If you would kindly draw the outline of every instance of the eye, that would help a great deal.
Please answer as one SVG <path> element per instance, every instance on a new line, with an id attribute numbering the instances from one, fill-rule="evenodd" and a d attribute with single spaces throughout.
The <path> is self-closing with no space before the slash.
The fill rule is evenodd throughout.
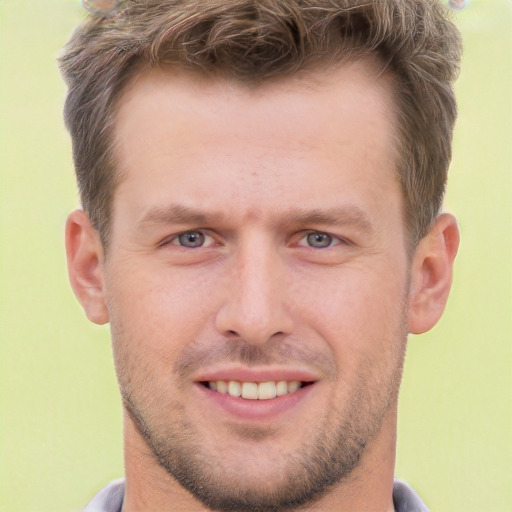
<path id="1" fill-rule="evenodd" d="M 323 232 L 310 232 L 301 239 L 300 245 L 307 246 L 312 248 L 321 249 L 330 247 L 338 242 L 340 240 L 333 236 Z"/>
<path id="2" fill-rule="evenodd" d="M 170 242 L 173 245 L 178 245 L 182 247 L 189 248 L 197 248 L 214 243 L 212 237 L 207 235 L 203 232 L 198 230 L 192 230 L 180 234 L 174 237 Z"/>

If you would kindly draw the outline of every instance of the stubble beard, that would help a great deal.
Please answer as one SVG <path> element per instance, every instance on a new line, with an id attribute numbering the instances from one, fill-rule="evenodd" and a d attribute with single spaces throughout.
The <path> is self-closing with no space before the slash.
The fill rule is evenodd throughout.
<path id="1" fill-rule="evenodd" d="M 224 468 L 222 453 L 214 455 L 206 453 L 198 440 L 200 436 L 192 425 L 183 422 L 164 433 L 152 430 L 145 422 L 141 414 L 125 398 L 125 406 L 131 419 L 153 454 L 158 464 L 173 478 L 209 509 L 215 511 L 270 512 L 293 510 L 317 501 L 329 492 L 330 488 L 349 476 L 357 466 L 368 444 L 378 429 L 376 424 L 366 425 L 364 430 L 356 430 L 356 426 L 346 422 L 338 427 L 335 432 L 328 432 L 320 426 L 317 436 L 294 453 L 283 456 L 277 468 L 272 465 L 266 475 L 251 476 L 244 482 L 240 475 L 248 472 L 248 467 Z M 264 437 L 263 431 L 255 432 L 255 437 Z M 251 435 L 247 430 L 243 435 L 248 439 Z M 258 449 L 258 441 L 254 440 L 256 454 Z"/>
<path id="2" fill-rule="evenodd" d="M 350 399 L 342 409 L 327 413 L 312 435 L 291 454 L 283 455 L 277 464 L 269 464 L 268 471 L 256 478 L 243 479 L 243 461 L 239 461 L 239 468 L 225 467 L 222 453 L 214 454 L 206 451 L 201 441 L 201 434 L 183 415 L 183 406 L 177 403 L 169 404 L 165 411 L 173 411 L 165 417 L 173 419 L 164 425 L 154 419 L 154 407 L 140 404 L 159 404 L 135 395 L 128 373 L 117 368 L 125 408 L 135 427 L 153 454 L 156 462 L 173 478 L 209 509 L 216 511 L 271 512 L 295 510 L 319 500 L 335 486 L 348 479 L 360 462 L 368 447 L 379 432 L 387 412 L 396 405 L 401 378 L 407 335 L 405 326 L 401 333 L 401 343 L 392 340 L 395 346 L 391 372 L 385 373 L 387 382 L 374 378 L 375 368 L 370 364 L 362 368 Z M 255 453 L 258 454 L 258 439 L 254 438 Z M 261 438 L 265 437 L 264 432 L 258 432 Z"/>

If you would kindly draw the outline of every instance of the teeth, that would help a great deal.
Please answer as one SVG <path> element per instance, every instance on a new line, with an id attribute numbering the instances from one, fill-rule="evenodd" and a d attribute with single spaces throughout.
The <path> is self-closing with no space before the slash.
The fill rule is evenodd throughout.
<path id="1" fill-rule="evenodd" d="M 288 393 L 292 393 L 296 391 L 300 388 L 300 382 L 294 381 L 293 381 L 288 384 Z"/>
<path id="2" fill-rule="evenodd" d="M 242 392 L 241 394 L 242 398 L 247 399 L 253 399 L 253 400 L 258 398 L 258 385 L 257 383 L 249 382 L 244 382 L 242 385 Z"/>
<path id="3" fill-rule="evenodd" d="M 282 396 L 287 394 L 288 392 L 288 385 L 286 381 L 278 381 L 276 387 L 276 395 L 278 396 Z"/>
<path id="4" fill-rule="evenodd" d="M 287 394 L 295 392 L 301 388 L 302 386 L 300 381 L 271 381 L 258 383 L 254 382 L 224 381 L 221 380 L 217 381 L 212 381 L 208 382 L 208 387 L 213 390 L 219 393 L 250 400 L 266 400 L 275 398 L 277 396 L 283 396 Z"/>
<path id="5" fill-rule="evenodd" d="M 261 400 L 271 399 L 276 397 L 277 392 L 276 391 L 276 386 L 275 382 L 264 382 L 259 384 L 258 389 L 258 398 Z"/>
<path id="6" fill-rule="evenodd" d="M 228 386 L 226 382 L 224 381 L 218 381 L 215 383 L 214 381 L 213 384 L 216 385 L 216 391 L 223 394 L 227 394 L 228 392 Z"/>
<path id="7" fill-rule="evenodd" d="M 228 394 L 231 396 L 237 397 L 241 396 L 241 385 L 239 382 L 235 381 L 229 381 L 228 386 Z"/>

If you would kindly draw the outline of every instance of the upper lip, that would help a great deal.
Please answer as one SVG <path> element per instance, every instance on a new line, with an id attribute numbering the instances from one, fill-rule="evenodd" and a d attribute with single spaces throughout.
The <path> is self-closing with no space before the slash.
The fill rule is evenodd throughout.
<path id="1" fill-rule="evenodd" d="M 319 376 L 308 370 L 299 368 L 281 367 L 269 367 L 253 368 L 237 365 L 239 366 L 233 366 L 218 368 L 206 369 L 197 373 L 194 377 L 194 381 L 199 382 L 220 381 L 218 380 L 229 381 L 254 382 L 258 383 L 263 382 L 276 381 L 287 381 L 314 382 L 319 380 Z"/>

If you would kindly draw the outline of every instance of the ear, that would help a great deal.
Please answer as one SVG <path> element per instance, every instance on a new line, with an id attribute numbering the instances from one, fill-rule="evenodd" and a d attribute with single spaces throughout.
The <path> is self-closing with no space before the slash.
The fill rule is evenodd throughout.
<path id="1" fill-rule="evenodd" d="M 412 264 L 411 285 L 408 324 L 410 333 L 419 334 L 427 331 L 436 325 L 444 310 L 451 287 L 453 271 L 453 264 L 459 245 L 459 230 L 455 217 L 449 214 L 442 214 L 437 219 L 434 225 L 429 232 L 419 243 L 414 255 Z"/>
<path id="2" fill-rule="evenodd" d="M 104 324 L 108 322 L 109 318 L 105 300 L 103 259 L 104 255 L 103 246 L 98 233 L 91 223 L 87 214 L 81 210 L 75 210 L 69 216 L 66 223 L 65 238 L 69 279 L 74 292 L 89 319 L 96 324 Z"/>

